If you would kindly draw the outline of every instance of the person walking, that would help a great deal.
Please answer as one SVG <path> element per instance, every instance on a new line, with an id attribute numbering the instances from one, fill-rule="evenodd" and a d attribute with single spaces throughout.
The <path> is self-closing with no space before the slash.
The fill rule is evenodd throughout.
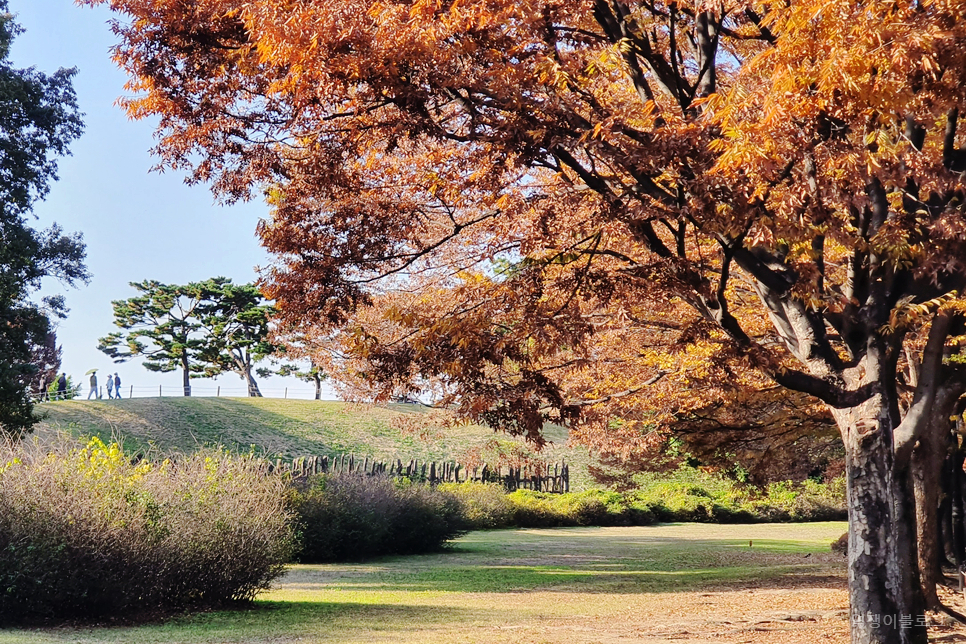
<path id="1" fill-rule="evenodd" d="M 112 377 L 109 375 L 107 378 L 106 387 L 107 393 L 109 400 L 114 398 L 113 392 L 114 386 Z"/>
<path id="2" fill-rule="evenodd" d="M 88 399 L 89 401 L 92 396 L 96 396 L 96 400 L 100 398 L 100 394 L 98 390 L 98 383 L 96 373 L 92 373 L 89 380 L 90 388 Z"/>
<path id="3" fill-rule="evenodd" d="M 117 399 L 121 399 L 121 380 L 116 371 L 113 379 L 114 383 L 115 393 Z M 110 380 L 110 375 L 108 377 Z"/>
<path id="4" fill-rule="evenodd" d="M 64 400 L 66 397 L 67 388 L 68 384 L 66 373 L 62 373 L 59 378 L 57 382 L 57 389 L 56 400 Z"/>

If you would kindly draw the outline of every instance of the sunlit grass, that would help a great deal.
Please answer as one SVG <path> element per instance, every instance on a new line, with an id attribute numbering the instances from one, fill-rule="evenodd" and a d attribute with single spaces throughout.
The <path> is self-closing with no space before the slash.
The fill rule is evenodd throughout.
<path id="1" fill-rule="evenodd" d="M 496 437 L 490 428 L 474 425 L 463 425 L 431 432 L 434 439 L 425 439 L 395 427 L 394 420 L 425 412 L 424 408 L 412 405 L 371 406 L 328 401 L 257 398 L 136 398 L 117 401 L 70 400 L 43 404 L 40 410 L 46 417 L 36 430 L 38 437 L 62 430 L 81 436 L 97 436 L 106 442 L 122 440 L 129 452 L 191 452 L 203 446 L 223 446 L 242 453 L 253 449 L 258 455 L 286 457 L 350 454 L 382 460 L 458 460 L 469 450 L 482 446 Z M 567 446 L 567 429 L 548 425 L 545 434 L 550 443 L 541 457 L 552 462 L 566 461 L 571 464 L 572 489 L 580 489 L 591 484 L 586 465 L 591 460 L 586 449 Z M 523 441 L 501 435 L 500 441 Z"/>
<path id="2" fill-rule="evenodd" d="M 457 542 L 449 553 L 391 558 L 362 564 L 294 565 L 280 585 L 244 610 L 206 613 L 138 627 L 92 627 L 0 631 L 0 644 L 71 642 L 97 644 L 136 642 L 174 644 L 320 642 L 484 643 L 518 641 L 507 633 L 529 634 L 522 642 L 558 642 L 573 639 L 553 630 L 562 624 L 592 632 L 599 620 L 615 620 L 673 609 L 676 594 L 694 591 L 730 591 L 749 587 L 811 584 L 818 588 L 840 588 L 845 561 L 829 552 L 829 543 L 845 531 L 844 522 L 809 524 L 712 525 L 678 524 L 640 528 L 578 528 L 547 530 L 512 530 L 472 533 Z"/>

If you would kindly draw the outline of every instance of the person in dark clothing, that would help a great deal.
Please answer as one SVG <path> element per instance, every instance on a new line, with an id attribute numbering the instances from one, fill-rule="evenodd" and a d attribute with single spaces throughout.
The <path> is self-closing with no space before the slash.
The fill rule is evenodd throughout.
<path id="1" fill-rule="evenodd" d="M 59 378 L 57 382 L 57 399 L 62 400 L 66 398 L 67 388 L 67 378 L 66 373 L 62 373 Z"/>
<path id="2" fill-rule="evenodd" d="M 115 391 L 115 395 L 117 399 L 121 399 L 121 380 L 116 372 L 115 373 L 113 378 Z M 108 377 L 110 380 L 110 375 Z"/>

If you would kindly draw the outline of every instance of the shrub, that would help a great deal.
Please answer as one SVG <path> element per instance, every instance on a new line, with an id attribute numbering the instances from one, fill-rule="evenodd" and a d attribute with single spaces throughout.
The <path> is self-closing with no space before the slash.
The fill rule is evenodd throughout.
<path id="1" fill-rule="evenodd" d="M 0 450 L 0 622 L 57 618 L 117 616 L 145 610 L 163 611 L 251 598 L 279 575 L 291 553 L 292 535 L 282 480 L 264 476 L 258 462 L 209 451 L 173 462 L 132 464 L 117 445 L 106 445 L 96 438 L 83 447 L 62 441 L 52 446 L 8 446 Z"/>
<path id="2" fill-rule="evenodd" d="M 723 523 L 748 523 L 768 521 L 794 521 L 839 520 L 845 518 L 844 479 L 837 479 L 827 484 L 808 481 L 800 484 L 788 482 L 776 483 L 762 490 L 690 468 L 675 472 L 641 477 L 639 489 L 621 493 L 599 489 L 561 495 L 520 489 L 507 495 L 501 485 L 476 483 L 450 484 L 440 487 L 459 498 L 468 530 L 513 527 L 537 528 L 576 526 L 650 525 L 658 521 L 668 522 L 691 521 Z"/>
<path id="3" fill-rule="evenodd" d="M 591 490 L 575 493 L 557 494 L 527 490 L 518 490 L 506 496 L 514 509 L 514 526 L 521 527 L 611 526 L 618 525 L 650 525 L 656 521 L 652 508 L 644 504 L 634 505 L 627 495 L 611 491 L 599 490 Z"/>
<path id="4" fill-rule="evenodd" d="M 525 490 L 518 490 L 506 495 L 514 510 L 514 523 L 515 527 L 536 528 L 571 526 L 577 525 L 573 515 L 573 507 L 565 508 L 562 504 L 556 505 L 549 494 Z"/>
<path id="5" fill-rule="evenodd" d="M 505 489 L 500 484 L 469 481 L 461 483 L 449 483 L 441 484 L 438 489 L 455 497 L 460 505 L 460 510 L 467 529 L 486 529 L 505 528 L 514 525 L 514 506 L 507 496 Z"/>
<path id="6" fill-rule="evenodd" d="M 771 521 L 801 521 L 840 520 L 846 517 L 843 477 L 824 484 L 809 480 L 802 483 L 784 482 L 774 483 L 764 490 L 692 468 L 684 467 L 677 471 L 667 473 L 638 475 L 638 489 L 625 492 L 597 490 L 560 494 L 521 490 L 506 494 L 499 484 L 466 483 L 443 486 L 460 500 L 469 529 L 516 527 L 534 528 L 576 526 L 651 525 L 657 522 L 678 522 L 749 523 Z"/>
<path id="7" fill-rule="evenodd" d="M 293 496 L 293 506 L 298 518 L 301 546 L 297 559 L 303 563 L 355 560 L 390 554 L 412 554 L 439 550 L 450 540 L 463 533 L 465 523 L 461 513 L 461 504 L 454 495 L 420 484 L 374 476 L 360 476 L 356 474 L 326 474 L 311 477 L 298 485 Z"/>
<path id="8" fill-rule="evenodd" d="M 660 474 L 646 474 L 635 477 L 638 488 L 630 493 L 632 506 L 640 504 L 649 506 L 660 521 L 694 521 L 723 523 L 840 520 L 846 517 L 844 476 L 825 483 L 807 480 L 802 483 L 786 481 L 772 483 L 763 490 L 755 487 L 738 483 L 719 475 L 688 467 L 683 467 L 676 471 Z"/>

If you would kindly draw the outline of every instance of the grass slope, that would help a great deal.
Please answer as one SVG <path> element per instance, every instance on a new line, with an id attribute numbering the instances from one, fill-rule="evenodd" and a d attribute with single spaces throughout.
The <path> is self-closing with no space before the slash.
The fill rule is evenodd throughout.
<path id="1" fill-rule="evenodd" d="M 642 528 L 584 528 L 474 532 L 457 541 L 451 552 L 436 555 L 390 558 L 362 564 L 294 565 L 276 589 L 262 596 L 250 609 L 193 615 L 161 624 L 132 627 L 65 628 L 0 631 L 0 644 L 118 644 L 130 642 L 168 644 L 301 642 L 305 644 L 390 642 L 394 644 L 601 643 L 685 641 L 724 644 L 809 644 L 847 640 L 848 626 L 843 557 L 829 553 L 828 543 L 843 532 L 845 523 L 732 525 L 677 524 Z"/>
<path id="2" fill-rule="evenodd" d="M 508 449 L 511 439 L 484 427 L 471 425 L 452 428 L 433 428 L 417 433 L 399 428 L 398 424 L 413 415 L 426 413 L 424 408 L 411 405 L 372 406 L 322 401 L 245 398 L 139 398 L 117 401 L 67 401 L 46 403 L 40 408 L 46 419 L 34 431 L 42 439 L 56 431 L 66 431 L 79 436 L 95 435 L 106 441 L 120 440 L 127 451 L 190 452 L 202 447 L 220 445 L 232 450 L 286 458 L 309 455 L 335 455 L 347 453 L 376 459 L 462 460 L 467 452 L 477 448 L 492 463 L 495 439 Z M 579 488 L 587 484 L 586 467 L 589 460 L 586 450 L 566 447 L 566 430 L 550 426 L 547 437 L 553 442 L 540 457 L 553 462 L 563 459 L 572 464 L 572 487 Z"/>

